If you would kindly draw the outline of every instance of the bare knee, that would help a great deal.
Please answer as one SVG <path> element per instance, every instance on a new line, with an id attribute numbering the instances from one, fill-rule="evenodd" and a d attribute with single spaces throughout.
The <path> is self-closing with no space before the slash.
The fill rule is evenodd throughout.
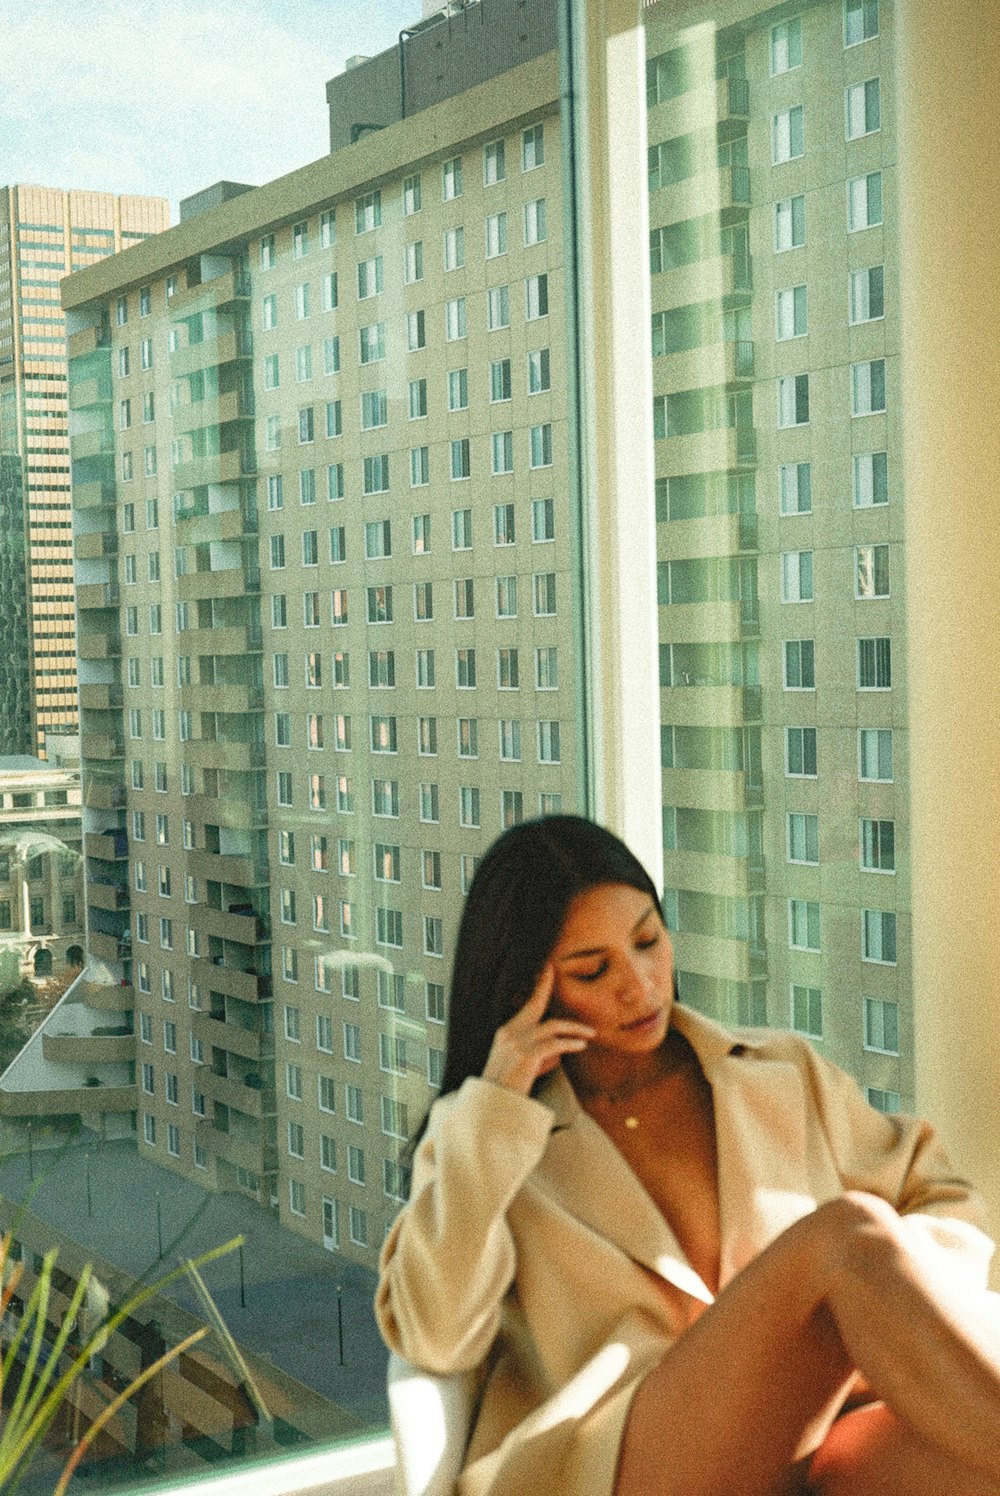
<path id="1" fill-rule="evenodd" d="M 884 1199 L 861 1191 L 850 1191 L 818 1207 L 812 1219 L 824 1262 L 832 1282 L 855 1284 L 883 1280 L 888 1269 L 901 1263 L 909 1254 L 904 1227 L 898 1214 Z"/>

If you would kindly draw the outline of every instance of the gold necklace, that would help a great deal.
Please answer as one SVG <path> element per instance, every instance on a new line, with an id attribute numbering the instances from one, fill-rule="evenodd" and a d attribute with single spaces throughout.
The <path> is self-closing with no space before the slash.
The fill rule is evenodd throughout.
<path id="1" fill-rule="evenodd" d="M 656 1076 L 649 1080 L 640 1080 L 609 1090 L 596 1087 L 578 1087 L 578 1094 L 582 1103 L 588 1100 L 600 1100 L 615 1108 L 663 1081 L 686 1067 L 688 1056 L 679 1056 L 677 1062 L 665 1068 Z M 635 1111 L 629 1111 L 621 1120 L 626 1130 L 635 1131 L 641 1126 L 641 1120 Z"/>

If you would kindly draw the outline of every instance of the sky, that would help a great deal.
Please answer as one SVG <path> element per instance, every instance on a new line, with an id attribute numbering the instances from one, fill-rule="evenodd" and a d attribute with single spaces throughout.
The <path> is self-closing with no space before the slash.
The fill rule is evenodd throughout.
<path id="1" fill-rule="evenodd" d="M 342 71 L 346 58 L 394 47 L 400 28 L 420 19 L 421 0 L 160 0 L 0 0 L 0 184 L 21 183 L 167 197 L 176 222 L 179 200 L 223 178 L 259 185 L 316 159 L 328 151 L 327 80 Z"/>

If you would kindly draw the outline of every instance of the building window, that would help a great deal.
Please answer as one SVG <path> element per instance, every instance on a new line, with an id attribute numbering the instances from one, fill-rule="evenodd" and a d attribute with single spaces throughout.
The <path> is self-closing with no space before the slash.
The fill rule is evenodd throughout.
<path id="1" fill-rule="evenodd" d="M 851 365 L 851 388 L 852 398 L 851 415 L 857 417 L 886 411 L 886 393 L 885 362 L 884 358 Z"/>
<path id="2" fill-rule="evenodd" d="M 873 507 L 886 504 L 888 500 L 887 453 L 883 451 L 857 454 L 853 455 L 852 468 L 852 490 L 854 506 L 858 508 Z"/>
<path id="3" fill-rule="evenodd" d="M 796 899 L 790 899 L 788 903 L 789 917 L 789 946 L 793 949 L 820 951 L 820 904 L 815 901 Z"/>
<path id="4" fill-rule="evenodd" d="M 864 1047 L 868 1050 L 895 1055 L 899 1055 L 899 1028 L 898 1005 L 895 1001 L 865 996 L 863 1000 L 864 1006 Z"/>
<path id="5" fill-rule="evenodd" d="M 525 281 L 525 321 L 532 321 L 547 316 L 549 311 L 548 278 L 547 273 L 529 276 Z"/>
<path id="6" fill-rule="evenodd" d="M 807 300 L 807 288 L 804 284 L 775 292 L 775 340 L 786 340 L 806 335 L 808 331 Z"/>
<path id="7" fill-rule="evenodd" d="M 442 198 L 446 201 L 453 200 L 461 196 L 463 191 L 462 166 L 462 161 L 459 156 L 443 163 L 442 168 Z"/>
<path id="8" fill-rule="evenodd" d="M 892 683 L 891 637 L 868 637 L 857 639 L 857 678 L 859 690 L 890 690 Z"/>
<path id="9" fill-rule="evenodd" d="M 790 862 L 813 864 L 819 864 L 818 833 L 818 815 L 810 813 L 791 812 L 787 817 L 787 857 Z"/>
<path id="10" fill-rule="evenodd" d="M 811 639 L 796 639 L 784 641 L 784 689 L 789 690 L 815 690 L 815 641 Z"/>
<path id="11" fill-rule="evenodd" d="M 459 825 L 464 828 L 477 828 L 481 825 L 480 812 L 480 792 L 478 787 L 461 786 L 459 790 Z"/>
<path id="12" fill-rule="evenodd" d="M 782 252 L 805 245 L 805 196 L 800 194 L 774 203 L 774 244 L 775 252 Z"/>
<path id="13" fill-rule="evenodd" d="M 879 35 L 879 0 L 846 0 L 844 15 L 844 43 L 846 49 Z"/>
<path id="14" fill-rule="evenodd" d="M 786 732 L 786 776 L 791 777 L 817 777 L 817 729 L 813 727 L 787 727 Z"/>
<path id="15" fill-rule="evenodd" d="M 880 79 L 876 77 L 855 85 L 848 86 L 845 91 L 845 118 L 846 138 L 850 141 L 878 131 L 880 127 Z"/>
<path id="16" fill-rule="evenodd" d="M 847 185 L 848 193 L 848 232 L 858 232 L 873 226 L 881 225 L 883 221 L 883 193 L 881 172 L 877 171 L 850 180 Z"/>
<path id="17" fill-rule="evenodd" d="M 813 551 L 799 551 L 782 553 L 781 560 L 782 590 L 782 600 L 785 604 L 813 601 Z"/>
<path id="18" fill-rule="evenodd" d="M 822 1005 L 822 994 L 819 988 L 793 984 L 790 989 L 791 1003 L 790 1025 L 793 1030 L 813 1038 L 823 1038 Z"/>
<path id="19" fill-rule="evenodd" d="M 521 152 L 522 170 L 526 172 L 537 168 L 544 164 L 544 128 L 542 124 L 537 124 L 526 129 L 522 133 L 522 148 Z"/>
<path id="20" fill-rule="evenodd" d="M 414 174 L 404 179 L 402 187 L 402 195 L 404 216 L 412 216 L 421 210 L 421 179 L 419 174 Z"/>
<path id="21" fill-rule="evenodd" d="M 494 185 L 504 180 L 506 175 L 505 162 L 505 144 L 502 139 L 491 142 L 484 146 L 483 153 L 483 176 L 484 186 Z"/>
<path id="22" fill-rule="evenodd" d="M 807 462 L 784 464 L 779 468 L 779 491 L 780 511 L 782 515 L 794 515 L 812 512 L 811 477 L 811 464 Z"/>
<path id="23" fill-rule="evenodd" d="M 859 781 L 893 782 L 893 734 L 891 729 L 858 729 Z"/>
<path id="24" fill-rule="evenodd" d="M 860 822 L 860 865 L 863 870 L 894 873 L 896 869 L 895 856 L 894 821 L 889 820 L 862 818 Z"/>
<path id="25" fill-rule="evenodd" d="M 896 912 L 867 909 L 862 911 L 862 959 L 867 962 L 890 965 L 895 965 L 897 960 L 897 917 Z"/>
<path id="26" fill-rule="evenodd" d="M 447 341 L 454 341 L 464 339 L 467 335 L 467 305 L 465 297 L 459 297 L 446 301 L 445 306 L 445 336 Z"/>
<path id="27" fill-rule="evenodd" d="M 855 597 L 859 600 L 868 600 L 889 597 L 889 545 L 867 545 L 855 548 Z"/>
<path id="28" fill-rule="evenodd" d="M 804 374 L 782 377 L 777 382 L 778 409 L 777 424 L 779 428 L 786 428 L 809 423 L 809 374 Z"/>
<path id="29" fill-rule="evenodd" d="M 770 70 L 772 77 L 800 67 L 802 62 L 802 45 L 801 18 L 797 17 L 791 20 L 777 24 L 771 28 L 770 39 Z"/>
<path id="30" fill-rule="evenodd" d="M 803 107 L 798 105 L 772 116 L 772 164 L 776 165 L 804 156 L 804 122 Z"/>

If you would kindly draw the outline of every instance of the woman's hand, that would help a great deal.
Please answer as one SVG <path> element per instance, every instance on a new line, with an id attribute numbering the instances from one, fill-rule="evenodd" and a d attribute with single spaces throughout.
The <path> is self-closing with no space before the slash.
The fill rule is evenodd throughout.
<path id="1" fill-rule="evenodd" d="M 584 1050 L 596 1031 L 586 1024 L 568 1018 L 556 1017 L 545 1020 L 544 1015 L 551 999 L 555 978 L 554 966 L 547 962 L 528 1001 L 508 1022 L 497 1029 L 482 1078 L 527 1096 L 537 1079 L 553 1070 L 564 1054 Z"/>

